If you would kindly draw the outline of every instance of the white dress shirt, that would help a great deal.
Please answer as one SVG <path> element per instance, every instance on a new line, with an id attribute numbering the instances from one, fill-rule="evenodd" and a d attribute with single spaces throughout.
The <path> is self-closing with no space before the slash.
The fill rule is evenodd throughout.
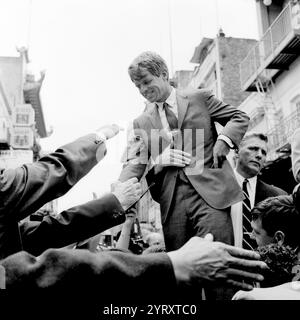
<path id="1" fill-rule="evenodd" d="M 174 88 L 172 88 L 172 90 L 169 96 L 165 102 L 166 103 L 168 104 L 170 108 L 177 118 L 178 120 L 178 109 L 176 96 L 176 92 Z M 167 119 L 163 104 L 165 103 L 163 102 L 157 102 L 156 105 L 158 106 L 158 110 L 162 124 L 164 129 L 170 130 L 169 124 Z"/>
<path id="2" fill-rule="evenodd" d="M 242 247 L 243 234 L 243 222 L 242 205 L 242 201 L 239 202 L 231 206 L 231 215 L 233 227 L 234 237 L 234 245 L 240 247 Z M 254 207 L 255 196 L 256 192 L 257 176 L 250 178 L 248 178 L 247 189 L 250 201 L 251 209 Z M 234 171 L 237 181 L 241 188 L 242 188 L 243 180 L 244 182 L 245 178 L 239 174 L 235 169 Z"/>

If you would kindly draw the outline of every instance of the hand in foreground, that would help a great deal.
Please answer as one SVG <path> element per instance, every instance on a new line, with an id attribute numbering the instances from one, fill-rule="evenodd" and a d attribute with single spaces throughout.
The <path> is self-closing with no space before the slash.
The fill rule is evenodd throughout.
<path id="1" fill-rule="evenodd" d="M 141 194 L 141 186 L 137 178 L 134 177 L 124 182 L 119 182 L 114 183 L 112 188 L 112 192 L 117 198 L 121 204 L 124 210 L 125 210 L 138 199 Z"/>
<path id="2" fill-rule="evenodd" d="M 223 163 L 226 158 L 227 154 L 229 153 L 230 149 L 226 142 L 220 139 L 216 141 L 216 142 L 213 149 L 213 159 L 214 163 L 213 164 L 214 168 L 221 168 Z"/>
<path id="3" fill-rule="evenodd" d="M 116 124 L 112 124 L 110 125 L 106 125 L 101 127 L 96 130 L 96 132 L 103 134 L 106 138 L 106 139 L 110 139 L 118 134 L 119 132 L 124 130 L 123 128 Z"/>
<path id="4" fill-rule="evenodd" d="M 191 155 L 188 153 L 178 149 L 172 149 L 168 147 L 164 149 L 164 150 L 154 161 L 155 165 L 158 165 L 164 167 L 170 166 L 183 167 L 190 164 L 191 160 Z"/>
<path id="5" fill-rule="evenodd" d="M 212 236 L 210 235 L 204 238 L 197 237 L 193 237 L 183 246 L 179 249 L 168 253 L 171 260 L 178 283 L 193 284 L 201 283 L 204 280 L 212 282 L 221 282 L 244 289 L 250 290 L 254 287 L 244 282 L 263 281 L 263 276 L 257 273 L 257 269 L 266 269 L 267 265 L 261 261 L 257 261 L 261 258 L 257 253 L 247 250 L 235 247 L 219 242 L 212 242 Z M 248 270 L 253 269 L 253 273 Z M 246 267 L 248 271 L 245 271 Z"/>
<path id="6" fill-rule="evenodd" d="M 255 288 L 250 291 L 246 291 L 240 290 L 233 296 L 232 300 L 300 300 L 300 283 L 296 281 L 295 282 L 291 282 L 283 284 L 278 286 L 266 288 Z"/>

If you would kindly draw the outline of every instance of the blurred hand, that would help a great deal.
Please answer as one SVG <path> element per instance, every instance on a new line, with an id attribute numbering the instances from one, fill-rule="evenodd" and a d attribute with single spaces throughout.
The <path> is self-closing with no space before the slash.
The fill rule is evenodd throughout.
<path id="1" fill-rule="evenodd" d="M 115 182 L 112 186 L 112 192 L 117 198 L 121 204 L 124 210 L 125 210 L 132 204 L 136 201 L 137 201 L 142 192 L 141 188 L 141 184 L 139 183 L 137 178 L 134 177 L 124 182 L 119 182 L 121 181 Z"/>
<path id="2" fill-rule="evenodd" d="M 289 282 L 278 286 L 266 288 L 255 288 L 250 291 L 246 291 L 240 290 L 233 296 L 232 300 L 300 300 L 300 294 L 299 287 L 297 287 L 297 282 Z"/>
<path id="3" fill-rule="evenodd" d="M 103 133 L 101 134 L 105 135 L 106 139 L 109 139 L 117 135 L 119 132 L 124 130 L 125 129 L 116 124 L 112 124 L 110 125 L 106 125 L 101 127 L 96 130 L 96 132 Z"/>
<path id="4" fill-rule="evenodd" d="M 230 149 L 226 142 L 220 139 L 216 141 L 216 142 L 213 149 L 213 162 L 214 160 L 213 167 L 216 168 L 221 168 L 225 159 L 228 154 L 230 150 Z"/>
<path id="5" fill-rule="evenodd" d="M 207 235 L 205 239 L 198 237 L 193 237 L 183 246 L 179 249 L 168 253 L 173 265 L 176 278 L 179 283 L 182 282 L 188 284 L 201 284 L 204 280 L 212 282 L 219 282 L 238 287 L 247 290 L 253 289 L 254 287 L 244 282 L 251 283 L 255 281 L 263 281 L 263 276 L 257 273 L 257 269 L 266 269 L 267 265 L 263 261 L 258 261 L 261 257 L 255 252 L 235 247 L 219 242 L 212 242 L 212 235 Z M 246 269 L 249 271 L 244 271 Z"/>

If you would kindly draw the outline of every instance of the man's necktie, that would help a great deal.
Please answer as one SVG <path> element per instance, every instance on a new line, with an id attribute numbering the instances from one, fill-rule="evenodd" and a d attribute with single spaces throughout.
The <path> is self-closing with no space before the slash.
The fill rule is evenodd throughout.
<path id="1" fill-rule="evenodd" d="M 247 187 L 248 182 L 250 182 L 246 178 L 243 182 L 242 188 L 245 198 L 243 201 L 242 209 L 243 213 L 243 248 L 250 250 L 254 250 L 256 246 L 256 242 L 253 240 L 251 238 L 252 229 L 251 224 L 251 207 L 249 195 Z"/>
<path id="2" fill-rule="evenodd" d="M 176 116 L 172 110 L 171 109 L 169 105 L 165 102 L 164 102 L 163 106 L 164 106 L 166 117 L 169 124 L 171 130 L 178 129 L 178 120 Z"/>

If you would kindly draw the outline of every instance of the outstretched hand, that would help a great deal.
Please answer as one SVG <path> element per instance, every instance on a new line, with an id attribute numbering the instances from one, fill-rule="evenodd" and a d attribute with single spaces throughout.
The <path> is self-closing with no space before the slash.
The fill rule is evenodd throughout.
<path id="1" fill-rule="evenodd" d="M 265 278 L 256 271 L 267 269 L 267 265 L 263 262 L 259 261 L 260 257 L 256 252 L 251 251 L 235 247 L 219 242 L 212 242 L 212 235 L 207 235 L 204 239 L 199 237 L 193 237 L 183 246 L 178 250 L 169 252 L 168 254 L 172 262 L 176 278 L 179 283 L 193 284 L 202 283 L 204 280 L 212 282 L 220 282 L 246 290 L 250 290 L 254 287 L 246 282 L 251 283 L 255 281 L 261 281 Z"/>
<path id="2" fill-rule="evenodd" d="M 138 179 L 134 177 L 124 182 L 116 181 L 118 182 L 113 183 L 112 188 L 112 193 L 116 196 L 123 208 L 125 210 L 131 206 L 134 202 L 138 200 L 142 192 L 141 185 L 138 181 Z"/>
<path id="3" fill-rule="evenodd" d="M 119 132 L 124 130 L 125 129 L 116 124 L 112 124 L 110 125 L 106 125 L 101 127 L 96 130 L 96 132 L 103 133 L 101 134 L 105 135 L 106 139 L 110 139 L 118 134 Z"/>

